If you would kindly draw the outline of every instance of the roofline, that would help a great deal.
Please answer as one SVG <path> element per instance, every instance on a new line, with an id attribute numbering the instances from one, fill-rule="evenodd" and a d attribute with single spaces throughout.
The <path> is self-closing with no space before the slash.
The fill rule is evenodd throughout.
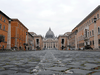
<path id="1" fill-rule="evenodd" d="M 29 31 L 28 34 L 32 37 L 33 37 L 30 33 Z"/>
<path id="2" fill-rule="evenodd" d="M 20 23 L 28 30 L 28 28 L 21 22 L 17 19 L 13 19 L 15 18 L 11 19 L 14 21 L 18 21 Z"/>
<path id="3" fill-rule="evenodd" d="M 4 13 L 0 10 L 0 13 L 3 15 L 7 18 L 11 20 L 11 18 L 9 17 Z"/>
<path id="4" fill-rule="evenodd" d="M 85 21 L 90 17 L 92 16 L 90 15 L 92 15 L 97 11 L 100 9 L 100 5 L 98 5 L 93 11 L 80 22 L 75 28 L 78 27 Z"/>
<path id="5" fill-rule="evenodd" d="M 39 37 L 44 38 L 40 35 L 34 35 L 34 37 Z"/>
<path id="6" fill-rule="evenodd" d="M 69 37 L 66 35 L 60 35 L 56 38 L 63 37 Z"/>

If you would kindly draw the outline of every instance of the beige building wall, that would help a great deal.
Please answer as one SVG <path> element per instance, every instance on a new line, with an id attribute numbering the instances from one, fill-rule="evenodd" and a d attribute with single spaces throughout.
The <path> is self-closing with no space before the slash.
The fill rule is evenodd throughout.
<path id="1" fill-rule="evenodd" d="M 34 38 L 34 49 L 37 50 L 42 50 L 43 48 L 43 40 L 41 39 L 43 39 L 41 35 L 35 35 Z M 35 40 L 39 39 L 39 43 L 37 45 L 37 41 Z M 37 48 L 38 47 L 40 48 Z"/>
<path id="2" fill-rule="evenodd" d="M 78 27 L 78 33 L 77 33 L 77 42 L 79 43 L 77 44 L 78 48 L 81 48 L 84 47 L 85 45 L 90 45 L 92 48 L 95 48 L 96 45 L 98 45 L 98 39 L 99 39 L 99 35 L 98 35 L 98 28 L 100 26 L 100 6 L 98 6 L 96 9 L 93 10 L 87 17 L 81 21 L 76 27 Z M 96 17 L 97 19 L 96 23 L 94 23 L 94 17 Z M 94 26 L 96 24 L 96 29 L 94 29 Z M 87 31 L 87 37 L 86 37 L 86 32 L 85 31 Z M 96 40 L 97 40 L 97 42 L 95 43 Z M 96 33 L 95 33 L 95 30 L 96 30 Z M 95 43 L 95 46 L 94 46 L 94 43 Z M 96 35 L 94 36 L 94 35 Z M 97 37 L 96 37 L 97 36 Z M 95 37 L 95 38 L 94 37 Z M 94 42 L 93 42 L 94 41 Z M 83 43 L 84 43 L 84 44 Z M 83 45 L 82 45 L 83 44 Z M 99 47 L 98 47 L 99 48 Z"/>
<path id="3" fill-rule="evenodd" d="M 66 50 L 67 48 L 67 36 L 65 35 L 59 35 L 58 40 L 58 49 L 60 50 Z M 64 39 L 64 44 L 62 44 L 62 39 Z M 62 49 L 62 45 L 64 48 Z"/>

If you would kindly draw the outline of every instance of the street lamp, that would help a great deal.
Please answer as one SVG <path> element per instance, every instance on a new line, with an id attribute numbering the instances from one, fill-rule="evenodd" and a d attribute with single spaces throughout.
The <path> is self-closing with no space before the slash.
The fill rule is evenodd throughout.
<path id="1" fill-rule="evenodd" d="M 97 18 L 94 18 L 94 23 L 96 23 Z"/>

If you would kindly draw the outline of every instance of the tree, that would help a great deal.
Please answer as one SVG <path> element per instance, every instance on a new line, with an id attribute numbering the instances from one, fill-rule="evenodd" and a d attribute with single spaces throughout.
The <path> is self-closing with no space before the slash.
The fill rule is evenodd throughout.
<path id="1" fill-rule="evenodd" d="M 2 35 L 0 35 L 0 43 L 3 42 L 4 42 L 4 36 Z"/>

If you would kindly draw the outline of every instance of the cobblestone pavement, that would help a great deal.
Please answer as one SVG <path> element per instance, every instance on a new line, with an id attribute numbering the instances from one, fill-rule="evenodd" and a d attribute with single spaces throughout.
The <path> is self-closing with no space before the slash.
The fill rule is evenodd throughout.
<path id="1" fill-rule="evenodd" d="M 100 75 L 100 52 L 81 51 L 68 51 L 52 50 L 43 50 L 41 51 L 30 51 L 14 52 L 4 52 L 0 53 L 0 75 Z"/>

